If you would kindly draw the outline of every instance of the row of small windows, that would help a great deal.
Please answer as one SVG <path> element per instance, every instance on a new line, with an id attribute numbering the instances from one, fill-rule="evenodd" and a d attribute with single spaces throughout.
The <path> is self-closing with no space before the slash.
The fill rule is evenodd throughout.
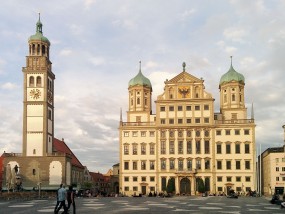
<path id="1" fill-rule="evenodd" d="M 217 182 L 235 182 L 233 181 L 238 182 L 249 182 L 251 181 L 251 177 L 249 176 L 245 176 L 243 181 L 242 176 L 227 176 L 225 177 L 221 176 L 217 176 Z"/>
<path id="2" fill-rule="evenodd" d="M 181 119 L 183 118 L 178 118 L 176 122 L 174 118 L 171 118 L 167 120 L 163 118 L 160 121 L 161 124 L 185 124 L 183 123 L 191 124 L 193 122 L 191 118 Z M 210 121 L 211 120 L 207 117 L 202 118 L 198 117 L 200 118 L 195 118 L 194 121 L 195 124 L 206 123 L 207 125 Z"/>
<path id="3" fill-rule="evenodd" d="M 230 130 L 232 129 L 226 129 L 224 130 L 223 130 L 225 135 L 231 135 L 232 133 L 232 131 L 234 131 L 234 135 L 239 135 L 241 134 L 241 130 L 239 129 Z M 245 129 L 243 130 L 244 134 L 245 135 L 250 135 L 250 131 L 249 129 Z M 218 136 L 222 135 L 222 130 L 216 130 L 216 135 Z"/>
<path id="4" fill-rule="evenodd" d="M 228 160 L 217 160 L 216 165 L 217 170 L 224 170 L 222 169 L 231 170 L 233 169 L 238 170 L 250 170 L 251 168 L 251 161 L 249 160 L 245 160 L 243 161 L 243 165 L 241 165 L 242 161 L 240 160 L 234 160 L 236 161 Z M 225 162 L 225 166 L 223 168 L 223 162 Z"/>
<path id="5" fill-rule="evenodd" d="M 285 162 L 285 158 L 279 158 L 281 159 L 277 158 L 275 160 L 276 163 L 279 163 L 280 159 L 282 162 Z"/>
<path id="6" fill-rule="evenodd" d="M 184 136 L 188 137 L 192 137 L 192 131 L 195 135 L 195 137 L 202 137 L 200 136 L 209 137 L 210 135 L 210 130 L 203 130 L 205 131 L 199 130 L 189 130 L 183 131 L 185 130 L 179 130 L 176 132 L 175 130 L 170 129 L 169 131 L 168 129 L 168 136 L 167 134 L 167 131 L 164 130 L 160 131 L 160 137 L 162 138 L 166 138 L 166 136 L 167 136 L 170 138 L 174 138 L 177 132 L 177 135 L 180 138 L 184 137 Z"/>
<path id="7" fill-rule="evenodd" d="M 149 164 L 147 169 L 147 161 L 143 161 L 145 160 L 141 161 L 140 162 L 140 170 L 155 170 L 155 162 L 154 160 L 150 160 L 148 164 Z M 132 170 L 137 170 L 139 169 L 138 164 L 139 161 L 133 161 L 132 164 Z M 128 164 L 131 164 L 127 161 L 125 161 L 124 164 L 124 170 L 128 170 L 130 169 L 130 165 Z"/>
<path id="8" fill-rule="evenodd" d="M 49 53 L 49 48 L 47 46 L 38 44 L 33 44 L 29 46 L 29 51 L 30 55 L 47 55 L 48 57 Z"/>
<path id="9" fill-rule="evenodd" d="M 285 181 L 285 177 L 281 176 L 283 177 L 276 177 L 276 181 L 282 181 L 280 180 Z"/>
<path id="10" fill-rule="evenodd" d="M 139 137 L 139 132 L 137 131 L 132 131 L 132 137 Z M 147 132 L 145 131 L 141 131 L 140 134 L 141 137 L 147 137 Z M 149 131 L 148 134 L 149 137 L 154 137 L 155 135 L 155 131 Z M 129 137 L 130 135 L 128 131 L 124 132 L 124 137 Z"/>
<path id="11" fill-rule="evenodd" d="M 210 141 L 208 140 L 204 140 L 204 142 L 200 140 L 196 140 L 193 144 L 191 140 L 189 140 L 185 142 L 183 141 L 179 141 L 177 142 L 175 147 L 175 141 L 169 141 L 167 144 L 166 141 L 161 141 L 160 144 L 160 154 L 192 154 L 192 153 L 199 154 L 210 154 Z M 177 147 L 177 152 L 176 149 L 176 145 Z M 193 145 L 194 143 L 195 147 Z M 168 149 L 168 153 L 167 152 Z"/>
<path id="12" fill-rule="evenodd" d="M 192 106 L 191 105 L 187 106 L 184 106 L 180 105 L 182 106 L 177 106 L 177 111 L 183 111 L 184 108 L 186 111 L 190 111 L 192 110 Z M 199 111 L 201 110 L 201 106 L 199 105 L 195 105 L 194 108 L 195 111 Z M 168 106 L 168 111 L 175 111 L 175 106 Z M 166 111 L 166 106 L 160 106 L 160 111 L 162 112 Z M 203 109 L 207 111 L 208 109 L 209 111 L 209 105 L 203 105 L 204 108 Z"/>
<path id="13" fill-rule="evenodd" d="M 155 178 L 154 176 L 150 176 L 149 179 L 149 181 L 148 181 L 146 176 L 141 176 L 139 180 L 139 177 L 135 176 L 131 177 L 127 176 L 125 176 L 124 179 L 125 182 L 155 182 Z"/>
<path id="14" fill-rule="evenodd" d="M 222 143 L 217 143 L 216 148 L 216 154 L 232 154 L 232 153 L 239 154 L 250 154 L 250 145 L 249 143 L 245 143 L 244 145 L 244 149 L 245 150 L 241 151 L 241 143 L 226 143 L 224 147 L 223 147 Z M 225 149 L 225 152 L 223 153 L 223 149 Z M 233 150 L 234 148 L 234 152 Z"/>
<path id="15" fill-rule="evenodd" d="M 285 167 L 276 167 L 276 171 L 278 172 L 280 168 L 281 168 L 283 172 L 285 171 Z"/>
<path id="16" fill-rule="evenodd" d="M 140 146 L 140 154 L 142 155 L 146 155 L 147 153 L 147 145 L 144 143 L 143 142 Z M 152 144 L 152 142 L 149 146 L 149 153 L 150 155 L 154 155 L 155 153 L 155 144 Z M 137 144 L 133 144 L 132 147 L 132 155 L 137 155 L 138 153 L 138 146 Z M 130 154 L 129 151 L 129 146 L 128 144 L 124 144 L 124 155 L 128 155 Z"/>

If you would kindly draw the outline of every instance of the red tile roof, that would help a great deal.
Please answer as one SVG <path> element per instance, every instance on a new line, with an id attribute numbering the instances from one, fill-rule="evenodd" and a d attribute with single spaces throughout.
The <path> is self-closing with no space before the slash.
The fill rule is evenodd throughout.
<path id="1" fill-rule="evenodd" d="M 74 154 L 71 150 L 66 144 L 64 141 L 65 140 L 60 140 L 56 138 L 55 139 L 54 137 L 53 148 L 56 152 L 64 153 L 70 155 L 72 158 L 71 162 L 73 166 L 80 167 L 80 168 L 84 168 L 84 167 Z"/>

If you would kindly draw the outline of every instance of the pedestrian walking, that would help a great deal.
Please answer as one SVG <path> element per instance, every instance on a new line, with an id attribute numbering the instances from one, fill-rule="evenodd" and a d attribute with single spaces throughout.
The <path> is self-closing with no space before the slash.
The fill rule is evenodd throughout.
<path id="1" fill-rule="evenodd" d="M 68 204 L 67 208 L 68 212 L 72 203 L 73 210 L 73 214 L 77 213 L 76 212 L 76 210 L 75 199 L 74 201 L 75 196 L 72 186 L 69 186 L 69 188 L 67 192 L 67 200 Z"/>
<path id="2" fill-rule="evenodd" d="M 62 213 L 66 214 L 68 213 L 67 210 L 66 203 L 65 205 L 66 195 L 66 191 L 62 183 L 60 186 L 60 189 L 58 191 L 58 197 L 59 205 L 57 209 L 55 209 L 55 214 L 59 214 L 58 213 L 63 206 L 64 212 Z"/>
<path id="3" fill-rule="evenodd" d="M 59 199 L 58 198 L 58 190 L 62 187 L 62 183 L 60 186 L 56 191 L 56 205 L 54 209 L 54 213 L 56 213 L 56 211 L 60 203 Z"/>

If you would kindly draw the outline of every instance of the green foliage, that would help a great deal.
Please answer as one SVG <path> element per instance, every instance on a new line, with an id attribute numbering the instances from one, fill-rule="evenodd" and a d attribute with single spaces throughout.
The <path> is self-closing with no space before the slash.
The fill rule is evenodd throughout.
<path id="1" fill-rule="evenodd" d="M 83 189 L 91 189 L 92 187 L 92 183 L 86 182 L 84 182 L 82 186 Z"/>
<path id="2" fill-rule="evenodd" d="M 167 190 L 166 188 L 167 193 L 171 193 L 175 192 L 175 179 L 174 178 L 170 178 L 168 181 L 167 186 Z"/>
<path id="3" fill-rule="evenodd" d="M 205 192 L 205 188 L 204 181 L 200 178 L 199 177 L 196 179 L 197 189 L 199 193 L 204 193 Z"/>

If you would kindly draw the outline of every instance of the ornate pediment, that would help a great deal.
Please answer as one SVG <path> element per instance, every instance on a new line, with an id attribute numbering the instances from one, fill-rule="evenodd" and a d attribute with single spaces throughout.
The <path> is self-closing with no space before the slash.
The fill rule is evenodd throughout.
<path id="1" fill-rule="evenodd" d="M 183 83 L 203 83 L 203 80 L 196 77 L 184 71 L 182 72 L 170 80 L 169 80 L 164 83 L 168 84 Z"/>

